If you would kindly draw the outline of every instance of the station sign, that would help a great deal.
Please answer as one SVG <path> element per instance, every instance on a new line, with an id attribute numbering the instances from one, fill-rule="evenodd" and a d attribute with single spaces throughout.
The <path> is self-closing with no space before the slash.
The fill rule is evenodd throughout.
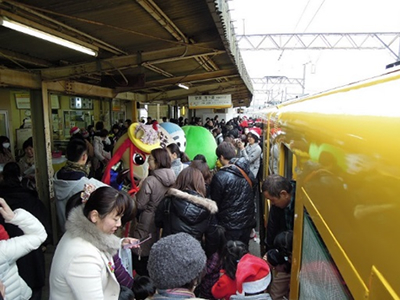
<path id="1" fill-rule="evenodd" d="M 216 109 L 221 108 L 228 108 L 232 107 L 232 103 L 231 94 L 227 94 L 223 95 L 200 95 L 188 96 L 189 109 L 199 109 L 212 108 Z"/>

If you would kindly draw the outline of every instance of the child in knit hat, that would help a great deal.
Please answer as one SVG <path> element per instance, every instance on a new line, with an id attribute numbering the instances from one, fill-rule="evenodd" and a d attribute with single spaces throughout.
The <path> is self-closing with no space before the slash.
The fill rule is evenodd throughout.
<path id="1" fill-rule="evenodd" d="M 206 255 L 199 242 L 189 234 L 185 233 L 177 233 L 160 239 L 151 248 L 147 267 L 150 277 L 153 281 L 157 289 L 157 293 L 153 297 L 154 300 L 161 299 L 195 298 L 193 291 L 200 282 L 202 276 L 206 265 Z"/>

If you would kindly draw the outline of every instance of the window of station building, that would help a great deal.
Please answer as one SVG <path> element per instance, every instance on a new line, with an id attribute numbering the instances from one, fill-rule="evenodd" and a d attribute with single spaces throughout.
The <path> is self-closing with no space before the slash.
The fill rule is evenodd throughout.
<path id="1" fill-rule="evenodd" d="M 83 128 L 87 128 L 90 123 L 91 125 L 92 121 L 92 116 L 91 111 L 84 111 L 76 110 L 72 111 L 65 111 L 63 112 L 64 120 L 64 137 L 69 138 L 70 136 L 70 129 L 75 126 L 82 129 Z"/>

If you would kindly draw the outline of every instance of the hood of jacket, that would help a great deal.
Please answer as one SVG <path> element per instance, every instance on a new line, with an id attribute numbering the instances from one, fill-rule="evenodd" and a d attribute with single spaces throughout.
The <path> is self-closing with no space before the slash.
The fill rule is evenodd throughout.
<path id="1" fill-rule="evenodd" d="M 180 199 L 183 199 L 196 205 L 201 206 L 206 209 L 211 213 L 214 214 L 218 212 L 218 207 L 215 201 L 214 201 L 210 199 L 201 197 L 201 196 L 188 193 L 174 188 L 170 188 L 167 192 L 168 197 L 169 196 L 173 196 Z"/>
<path id="2" fill-rule="evenodd" d="M 59 179 L 56 177 L 57 173 L 55 176 L 53 181 L 54 185 L 54 190 L 56 198 L 59 201 L 67 200 L 74 194 L 78 192 L 83 190 L 84 184 L 88 182 L 89 179 L 86 177 L 82 177 L 81 179 L 77 180 L 65 180 Z"/>
<path id="3" fill-rule="evenodd" d="M 158 179 L 164 186 L 168 187 L 172 186 L 175 182 L 176 181 L 176 177 L 174 172 L 172 169 L 168 168 L 163 168 L 159 169 L 154 169 L 150 175 L 152 175 Z"/>
<path id="4" fill-rule="evenodd" d="M 101 251 L 108 253 L 112 256 L 116 254 L 120 247 L 120 241 L 118 237 L 112 234 L 107 234 L 102 232 L 97 228 L 95 224 L 91 222 L 84 216 L 83 211 L 83 204 L 71 210 L 67 221 L 65 226 L 67 231 L 70 233 L 73 238 L 79 237 L 87 241 L 93 245 Z"/>
<path id="5" fill-rule="evenodd" d="M 108 185 L 94 178 L 83 177 L 77 180 L 67 180 L 59 179 L 57 176 L 58 173 L 56 173 L 53 180 L 54 188 L 55 195 L 58 202 L 59 201 L 68 200 L 71 196 L 78 192 L 82 191 L 85 183 L 93 184 L 96 188 L 104 186 L 108 186 Z"/>

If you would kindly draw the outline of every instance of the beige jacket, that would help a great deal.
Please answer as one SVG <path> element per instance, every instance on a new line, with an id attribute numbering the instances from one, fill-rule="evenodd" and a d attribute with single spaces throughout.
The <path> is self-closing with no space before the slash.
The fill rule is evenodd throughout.
<path id="1" fill-rule="evenodd" d="M 168 189 L 174 184 L 176 179 L 174 171 L 169 168 L 155 169 L 151 174 L 151 175 L 144 179 L 143 183 L 136 197 L 137 208 L 140 213 L 139 216 L 138 221 L 134 229 L 133 237 L 138 238 L 145 238 L 150 234 L 152 235 L 152 239 L 141 244 L 140 250 L 132 249 L 135 254 L 139 255 L 139 250 L 141 256 L 149 256 L 151 246 L 158 240 L 157 229 L 155 225 L 155 213 L 158 206 Z"/>

